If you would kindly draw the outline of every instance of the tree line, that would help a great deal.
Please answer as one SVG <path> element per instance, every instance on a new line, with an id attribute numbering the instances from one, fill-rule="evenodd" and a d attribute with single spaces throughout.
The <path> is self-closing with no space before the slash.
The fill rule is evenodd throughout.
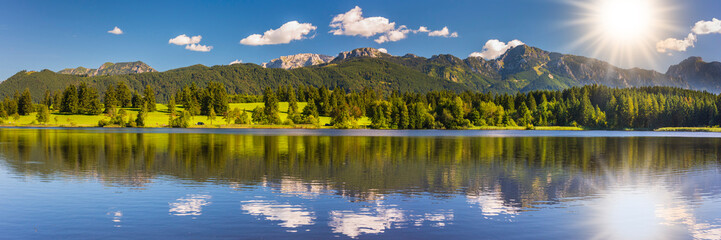
<path id="1" fill-rule="evenodd" d="M 170 127 L 188 127 L 191 116 L 204 114 L 212 122 L 219 115 L 229 124 L 309 124 L 318 125 L 321 116 L 332 118 L 330 124 L 336 128 L 359 128 L 358 121 L 365 116 L 371 120 L 370 128 L 381 129 L 460 129 L 489 126 L 503 127 L 566 126 L 580 126 L 591 129 L 621 129 L 625 128 L 648 129 L 663 127 L 689 127 L 721 125 L 721 95 L 670 87 L 645 87 L 620 89 L 594 85 L 551 91 L 534 91 L 526 93 L 506 94 L 470 92 L 434 91 L 423 93 L 394 91 L 389 94 L 367 87 L 360 91 L 349 91 L 339 87 L 332 89 L 302 85 L 295 87 L 289 85 L 273 89 L 266 87 L 261 95 L 230 95 L 224 83 L 210 81 L 204 89 L 193 83 L 183 87 L 167 100 Z M 6 98 L 0 104 L 0 118 L 46 112 L 54 110 L 62 114 L 108 115 L 109 119 L 101 121 L 100 126 L 111 124 L 136 127 L 144 126 L 144 120 L 148 112 L 156 111 L 155 89 L 148 85 L 142 93 L 132 90 L 122 81 L 116 85 L 110 84 L 101 99 L 96 89 L 84 83 L 77 85 L 68 85 L 64 90 L 53 93 L 47 90 L 41 103 L 35 105 L 29 89 Z M 264 105 L 251 109 L 230 109 L 230 102 L 255 102 L 262 101 Z M 281 122 L 279 102 L 288 102 L 287 119 Z M 139 112 L 134 119 L 129 118 L 123 108 L 138 108 Z M 38 122 L 47 121 L 48 116 L 38 116 Z M 299 107 L 300 102 L 306 102 L 304 109 Z"/>

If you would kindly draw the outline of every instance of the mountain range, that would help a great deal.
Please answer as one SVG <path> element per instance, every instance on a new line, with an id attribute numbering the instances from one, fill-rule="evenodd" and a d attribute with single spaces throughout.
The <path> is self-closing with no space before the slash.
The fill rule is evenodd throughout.
<path id="1" fill-rule="evenodd" d="M 151 72 L 157 72 L 157 71 L 145 63 L 140 61 L 134 62 L 123 62 L 115 63 L 107 62 L 102 65 L 96 69 L 89 69 L 84 67 L 70 68 L 64 69 L 57 72 L 61 74 L 82 75 L 87 76 L 110 75 L 117 75 L 138 73 Z"/>
<path id="2" fill-rule="evenodd" d="M 507 51 L 497 59 L 489 60 L 478 57 L 459 58 L 448 54 L 435 55 L 429 58 L 414 55 L 394 56 L 373 48 L 362 48 L 340 53 L 335 57 L 316 54 L 301 54 L 281 57 L 260 65 L 249 63 L 208 67 L 199 65 L 158 72 L 141 62 L 106 64 L 97 69 L 68 69 L 57 72 L 46 70 L 38 72 L 21 71 L 0 84 L 0 96 L 10 96 L 29 87 L 34 97 L 39 99 L 45 90 L 57 91 L 69 84 L 86 82 L 102 91 L 111 83 L 125 81 L 132 88 L 139 90 L 148 84 L 155 88 L 160 101 L 168 98 L 180 88 L 193 82 L 203 86 L 210 81 L 217 81 L 226 84 L 230 93 L 247 93 L 258 94 L 266 87 L 307 84 L 315 86 L 340 87 L 350 90 L 360 90 L 364 88 L 372 88 L 388 92 L 392 90 L 423 92 L 435 90 L 474 91 L 509 93 L 539 90 L 553 90 L 585 85 L 598 84 L 614 87 L 667 86 L 709 91 L 716 93 L 721 92 L 721 62 L 708 63 L 697 57 L 693 57 L 670 67 L 666 74 L 637 68 L 622 69 L 600 60 L 579 56 L 556 53 L 525 45 L 521 45 Z"/>

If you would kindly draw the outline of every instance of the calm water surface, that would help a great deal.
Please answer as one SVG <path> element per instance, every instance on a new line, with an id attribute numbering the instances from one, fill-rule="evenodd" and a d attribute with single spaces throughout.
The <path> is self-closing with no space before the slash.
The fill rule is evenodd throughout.
<path id="1" fill-rule="evenodd" d="M 11 129 L 0 129 L 0 239 L 125 239 L 130 238 L 219 239 L 327 239 L 331 238 L 438 239 L 721 239 L 721 134 L 705 133 L 492 131 L 381 131 L 293 130 L 51 129 Z"/>

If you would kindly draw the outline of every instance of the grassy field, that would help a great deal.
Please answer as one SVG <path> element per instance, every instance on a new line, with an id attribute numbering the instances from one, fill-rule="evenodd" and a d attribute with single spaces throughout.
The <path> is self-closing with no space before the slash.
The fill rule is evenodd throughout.
<path id="1" fill-rule="evenodd" d="M 719 127 L 668 127 L 666 128 L 661 128 L 653 130 L 655 131 L 674 131 L 693 132 L 721 132 L 721 128 Z"/>
<path id="2" fill-rule="evenodd" d="M 91 127 L 98 126 L 98 122 L 103 119 L 110 119 L 104 115 L 69 115 L 53 112 L 46 126 L 81 127 Z M 201 127 L 232 127 L 257 128 L 278 128 L 301 127 L 313 127 L 300 125 L 296 126 L 280 125 L 227 125 L 222 116 L 217 116 L 215 120 L 211 123 L 207 116 L 193 116 L 191 122 L 192 127 L 200 127 L 194 124 L 202 121 L 205 125 Z M 148 113 L 146 120 L 146 127 L 164 127 L 168 125 L 169 119 L 169 112 L 166 104 L 156 104 L 157 111 Z M 36 121 L 36 113 L 25 116 L 21 116 L 16 120 L 11 117 L 2 124 L 5 126 L 41 126 Z M 230 109 L 236 108 L 247 111 L 249 115 L 254 108 L 258 106 L 263 106 L 263 103 L 230 103 Z M 279 105 L 281 122 L 287 119 L 288 102 L 280 102 Z M 139 110 L 135 108 L 124 108 L 128 115 L 135 118 Z M 360 126 L 370 125 L 370 121 L 366 116 L 358 120 L 357 124 Z M 320 125 L 323 126 L 330 123 L 331 117 L 320 117 Z M 302 109 L 308 104 L 304 102 L 299 102 L 299 109 Z M 183 109 L 179 106 L 179 110 Z"/>

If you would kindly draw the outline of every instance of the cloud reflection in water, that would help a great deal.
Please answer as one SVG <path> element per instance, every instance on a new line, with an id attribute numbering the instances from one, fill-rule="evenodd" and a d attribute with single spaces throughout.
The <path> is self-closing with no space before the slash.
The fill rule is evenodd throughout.
<path id="1" fill-rule="evenodd" d="M 272 221 L 280 221 L 279 225 L 286 228 L 297 228 L 314 224 L 315 214 L 298 205 L 280 204 L 272 201 L 258 200 L 247 201 L 241 202 L 241 209 L 248 214 L 258 217 L 262 217 L 267 220 Z"/>
<path id="2" fill-rule="evenodd" d="M 169 203 L 169 210 L 170 214 L 178 216 L 198 216 L 202 214 L 202 207 L 210 204 L 209 198 L 211 200 L 211 195 L 189 194 L 182 198 L 177 199 L 175 203 Z"/>

